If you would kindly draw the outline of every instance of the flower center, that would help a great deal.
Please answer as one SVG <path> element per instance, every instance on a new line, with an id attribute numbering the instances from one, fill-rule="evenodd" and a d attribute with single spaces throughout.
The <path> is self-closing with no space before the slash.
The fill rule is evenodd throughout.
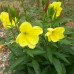
<path id="1" fill-rule="evenodd" d="M 54 31 L 51 32 L 54 33 Z"/>
<path id="2" fill-rule="evenodd" d="M 28 33 L 24 32 L 25 35 Z"/>

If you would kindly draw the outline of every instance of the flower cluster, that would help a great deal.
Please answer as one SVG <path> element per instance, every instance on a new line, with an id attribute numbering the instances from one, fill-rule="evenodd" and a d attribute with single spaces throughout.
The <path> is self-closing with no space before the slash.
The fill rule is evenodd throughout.
<path id="1" fill-rule="evenodd" d="M 11 28 L 11 24 L 12 26 L 16 26 L 15 22 L 16 23 L 17 22 L 17 18 L 15 16 L 15 20 L 12 19 L 12 22 L 10 22 L 9 15 L 7 12 L 2 12 L 0 15 L 0 19 L 2 23 L 5 28 L 6 29 Z"/>
<path id="2" fill-rule="evenodd" d="M 49 5 L 48 9 L 51 10 L 53 7 L 54 14 L 53 12 L 52 19 L 59 17 L 62 11 L 61 2 L 53 2 L 53 3 Z"/>
<path id="3" fill-rule="evenodd" d="M 16 41 L 16 42 L 20 44 L 20 46 L 25 47 L 23 46 L 28 46 L 33 49 L 33 47 L 34 49 L 39 40 L 39 35 L 43 33 L 43 30 L 38 26 L 31 27 L 33 26 L 29 23 L 27 22 L 23 22 L 25 23 L 22 23 L 20 27 L 20 31 L 21 33 L 17 36 Z M 63 34 L 65 30 L 65 28 L 63 27 L 58 27 L 54 29 L 52 28 L 48 28 L 48 32 L 44 35 L 48 36 L 48 41 L 50 42 L 51 41 L 55 42 L 59 41 L 59 40 L 64 38 L 64 34 Z"/>
<path id="4" fill-rule="evenodd" d="M 17 36 L 16 41 L 19 45 L 23 47 L 28 46 L 28 47 L 33 49 L 33 47 L 34 49 L 36 45 L 39 41 L 39 35 L 43 33 L 42 27 L 41 29 L 39 26 L 36 26 L 32 27 L 32 25 L 28 22 L 23 22 L 20 26 L 19 28 L 20 32 L 21 33 Z M 50 28 L 46 29 L 49 31 L 44 35 L 48 37 L 48 41 L 50 42 L 51 41 L 55 42 L 59 41 L 59 40 L 64 38 L 64 34 L 63 34 L 65 30 L 65 28 L 63 27 L 55 27 L 57 28 L 52 29 L 54 28 Z M 16 26 L 15 22 L 17 22 L 16 16 L 14 21 L 13 19 L 12 22 L 10 22 L 9 15 L 7 12 L 2 12 L 0 15 L 0 19 L 3 24 L 3 25 L 5 28 L 6 29 L 11 28 L 11 26 L 9 25 Z M 48 9 L 53 7 L 54 9 L 54 13 L 52 17 L 52 19 L 56 17 L 59 17 L 61 13 L 62 9 L 61 6 L 61 2 L 52 2 L 54 3 L 50 4 Z"/>

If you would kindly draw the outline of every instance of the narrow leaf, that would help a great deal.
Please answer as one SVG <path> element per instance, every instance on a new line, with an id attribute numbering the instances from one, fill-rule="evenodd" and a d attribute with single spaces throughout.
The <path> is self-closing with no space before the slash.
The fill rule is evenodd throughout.
<path id="1" fill-rule="evenodd" d="M 67 63 L 69 63 L 69 62 L 65 57 L 65 55 L 58 52 L 53 53 L 58 57 L 56 58 L 58 58 L 62 60 Z"/>
<path id="2" fill-rule="evenodd" d="M 46 51 L 42 50 L 37 49 L 39 50 L 33 50 L 32 52 L 34 55 L 38 55 L 46 53 L 44 52 Z"/>
<path id="3" fill-rule="evenodd" d="M 28 68 L 28 74 L 35 74 L 35 72 L 30 68 Z"/>
<path id="4" fill-rule="evenodd" d="M 58 74 L 62 74 L 62 68 L 61 63 L 58 59 L 54 58 L 53 61 L 54 66 Z"/>
<path id="5" fill-rule="evenodd" d="M 66 70 L 64 64 L 61 63 L 62 67 L 62 74 L 66 74 Z"/>
<path id="6" fill-rule="evenodd" d="M 12 69 L 18 65 L 22 62 L 24 61 L 25 57 L 24 56 L 19 58 L 14 62 L 15 63 L 11 65 L 10 68 L 11 69 Z"/>
<path id="7" fill-rule="evenodd" d="M 34 69 L 36 73 L 37 74 L 41 74 L 40 71 L 39 65 L 37 61 L 35 60 L 33 60 L 32 63 Z"/>
<path id="8" fill-rule="evenodd" d="M 52 53 L 51 48 L 47 48 L 46 51 L 47 56 L 50 62 L 52 63 Z"/>
<path id="9" fill-rule="evenodd" d="M 31 57 L 35 57 L 34 56 L 32 52 L 32 50 L 28 49 L 27 50 L 27 54 L 31 56 Z"/>
<path id="10" fill-rule="evenodd" d="M 44 68 L 42 72 L 42 74 L 46 74 L 48 72 L 49 68 L 49 66 L 48 66 Z"/>

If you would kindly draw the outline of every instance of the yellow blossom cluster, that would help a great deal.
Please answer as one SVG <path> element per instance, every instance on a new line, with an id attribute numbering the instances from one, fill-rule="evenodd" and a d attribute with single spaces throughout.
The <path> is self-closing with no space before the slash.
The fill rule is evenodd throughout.
<path id="1" fill-rule="evenodd" d="M 23 22 L 20 26 L 19 28 L 20 32 L 21 33 L 17 36 L 16 40 L 16 44 L 17 42 L 20 46 L 24 47 L 27 46 L 32 49 L 34 49 L 36 45 L 39 41 L 39 35 L 43 33 L 43 29 L 42 28 L 38 26 L 33 26 L 32 28 L 32 25 L 28 22 Z M 59 41 L 59 40 L 64 38 L 64 34 L 63 34 L 65 30 L 65 28 L 63 27 L 55 27 L 57 28 L 52 29 L 54 28 L 50 28 L 46 29 L 49 31 L 44 35 L 48 37 L 48 41 L 50 42 L 51 41 L 55 42 Z M 15 23 L 16 22 L 17 22 L 16 16 L 14 21 L 13 19 L 12 22 L 10 22 L 9 15 L 7 12 L 2 12 L 0 15 L 0 19 L 3 24 L 3 25 L 6 29 L 11 28 L 10 25 L 16 26 Z M 53 18 L 54 18 L 56 14 L 56 17 L 59 17 L 62 10 L 61 6 L 61 2 L 54 2 L 48 6 L 50 7 L 48 8 L 54 7 L 54 13 L 52 17 Z"/>
<path id="2" fill-rule="evenodd" d="M 54 8 L 52 9 L 54 9 L 54 13 L 53 14 L 52 19 L 56 18 L 60 16 L 62 11 L 61 2 L 53 2 L 53 3 L 49 5 L 48 9 Z"/>
<path id="3" fill-rule="evenodd" d="M 16 41 L 16 42 L 20 44 L 20 46 L 24 47 L 27 46 L 30 48 L 33 48 L 31 49 L 35 48 L 35 47 L 39 40 L 39 35 L 43 33 L 43 30 L 38 26 L 31 27 L 33 26 L 29 23 L 27 22 L 25 22 L 21 24 L 20 28 L 19 28 L 21 33 L 17 36 Z M 55 28 L 54 29 L 52 28 L 48 28 L 48 32 L 44 35 L 48 36 L 48 41 L 50 42 L 51 41 L 55 42 L 59 41 L 59 40 L 64 38 L 64 34 L 63 34 L 65 30 L 65 28 L 63 27 L 59 27 Z"/>
<path id="4" fill-rule="evenodd" d="M 5 28 L 6 29 L 11 28 L 11 24 L 12 26 L 16 26 L 15 22 L 16 23 L 17 22 L 17 18 L 15 16 L 15 20 L 11 19 L 13 20 L 10 22 L 9 15 L 7 12 L 2 12 L 0 15 L 0 19 L 2 23 Z"/>

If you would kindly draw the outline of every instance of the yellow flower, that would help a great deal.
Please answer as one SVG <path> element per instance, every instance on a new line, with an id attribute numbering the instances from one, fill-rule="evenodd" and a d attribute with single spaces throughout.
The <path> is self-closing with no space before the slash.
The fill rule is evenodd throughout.
<path id="1" fill-rule="evenodd" d="M 50 28 L 46 29 L 49 31 L 44 35 L 48 36 L 48 41 L 50 42 L 51 41 L 55 42 L 59 41 L 59 40 L 64 38 L 64 34 L 63 34 L 65 30 L 65 28 L 63 27 L 58 27 L 56 28 L 52 29 L 54 28 Z"/>
<path id="2" fill-rule="evenodd" d="M 48 8 L 49 8 L 49 9 L 53 7 L 54 9 L 54 13 L 52 17 L 52 19 L 59 17 L 62 11 L 61 2 L 52 2 L 54 3 L 50 4 Z"/>
<path id="3" fill-rule="evenodd" d="M 39 40 L 39 35 L 43 33 L 43 30 L 38 26 L 31 27 L 33 26 L 29 23 L 27 22 L 25 22 L 21 24 L 20 28 L 19 28 L 21 33 L 17 36 L 16 41 L 16 42 L 20 44 L 20 46 L 24 47 L 27 46 L 30 48 L 33 48 L 31 49 L 35 48 L 35 47 Z"/>
<path id="4" fill-rule="evenodd" d="M 12 18 L 12 26 L 18 26 L 19 22 L 17 24 L 17 18 L 15 17 L 14 21 Z"/>
<path id="5" fill-rule="evenodd" d="M 15 25 L 16 20 L 17 22 L 16 16 L 14 21 L 12 18 L 12 22 L 10 22 L 9 15 L 7 12 L 2 12 L 0 15 L 0 19 L 2 23 L 6 30 L 7 29 L 12 27 L 10 25 L 16 26 Z"/>
<path id="6" fill-rule="evenodd" d="M 0 19 L 2 23 L 6 30 L 8 27 L 8 25 L 11 25 L 11 23 L 9 19 L 9 14 L 6 12 L 2 12 L 0 15 Z"/>

